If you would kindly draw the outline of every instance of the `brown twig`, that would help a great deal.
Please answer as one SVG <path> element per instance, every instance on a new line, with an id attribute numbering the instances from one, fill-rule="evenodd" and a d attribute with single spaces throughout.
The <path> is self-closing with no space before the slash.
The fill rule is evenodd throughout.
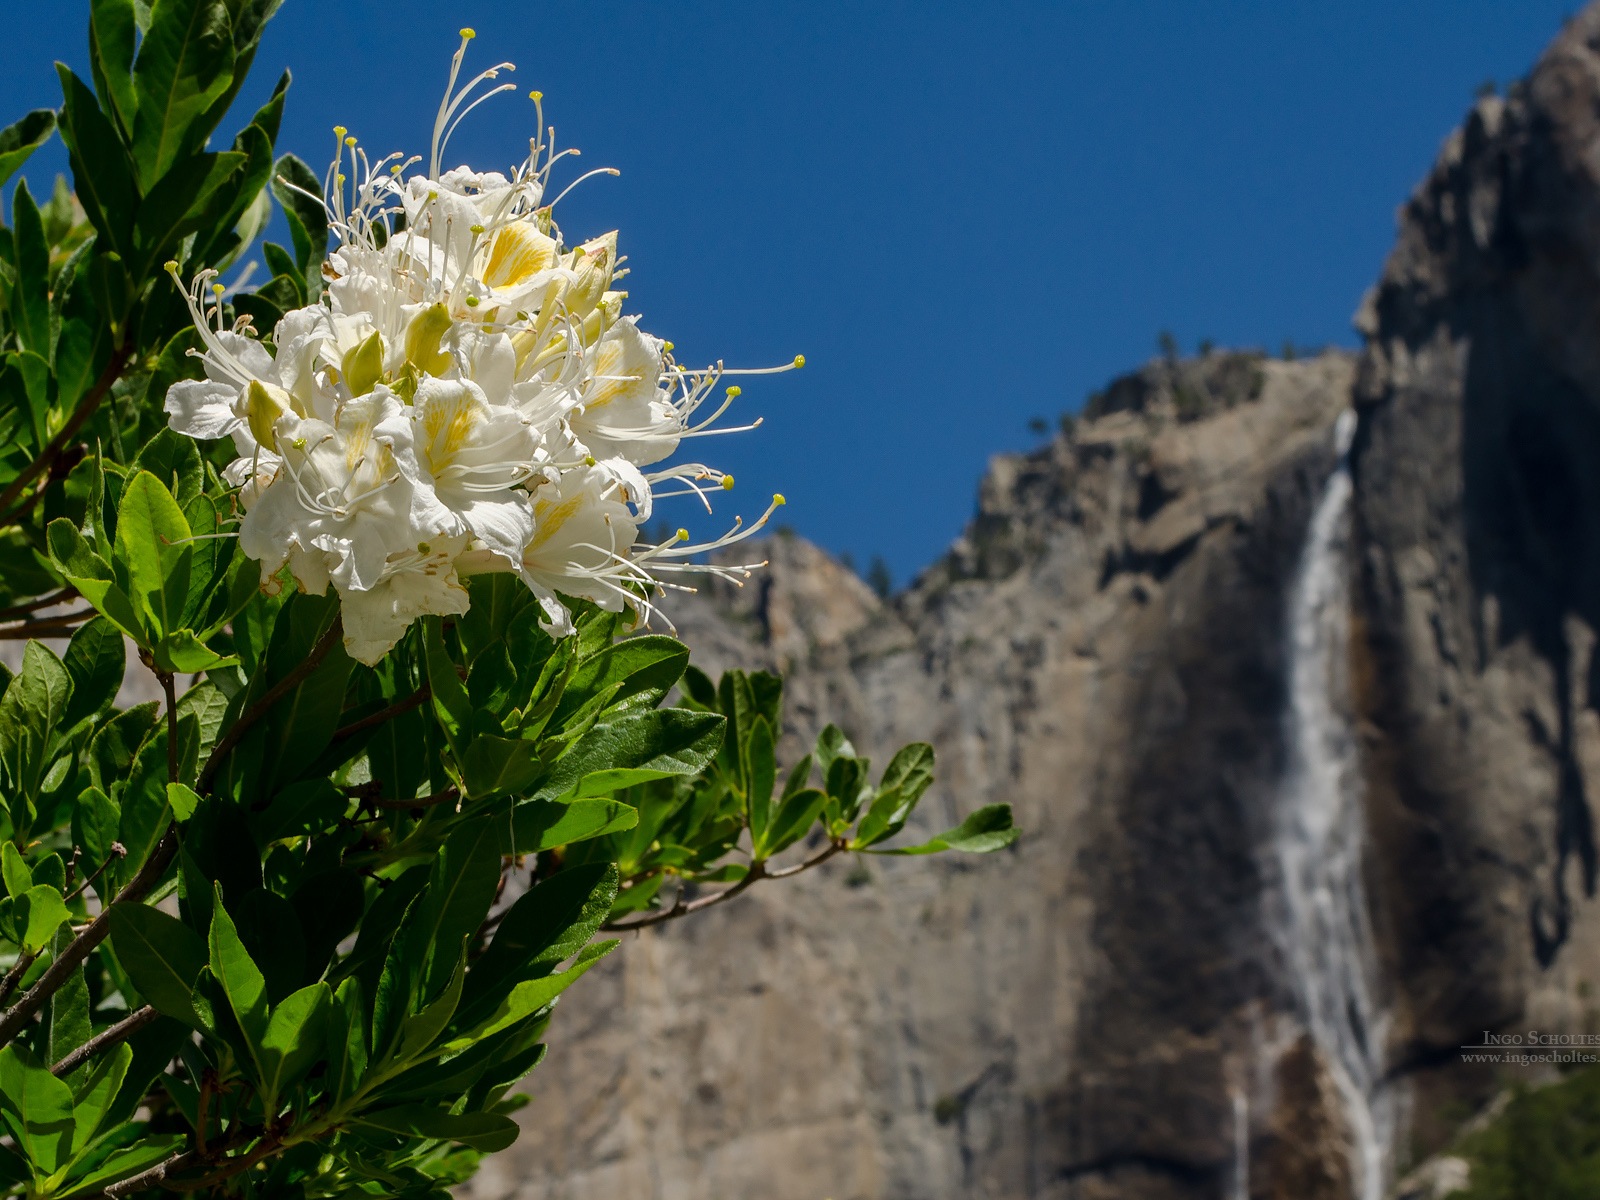
<path id="1" fill-rule="evenodd" d="M 151 667 L 164 692 L 168 738 L 167 751 L 169 783 L 176 783 L 180 780 L 178 733 L 178 719 L 176 711 L 175 680 L 172 673 Z"/>
<path id="2" fill-rule="evenodd" d="M 250 728 L 265 715 L 281 699 L 315 671 L 342 636 L 342 620 L 337 614 L 328 629 L 306 657 L 238 718 L 213 748 L 198 779 L 196 790 L 202 794 L 207 793 L 222 762 Z"/>
<path id="3" fill-rule="evenodd" d="M 23 491 L 38 475 L 51 467 L 56 459 L 90 417 L 121 375 L 133 353 L 133 345 L 125 341 L 112 354 L 101 374 L 83 397 L 67 422 L 35 458 L 0 495 L 0 524 L 12 524 L 17 514 L 12 511 Z"/>
<path id="4" fill-rule="evenodd" d="M 18 624 L 0 628 L 0 639 L 17 640 L 41 636 L 60 635 L 79 623 L 96 615 L 96 610 L 90 608 L 32 621 L 24 621 Z"/>
<path id="5" fill-rule="evenodd" d="M 146 1005 L 90 1039 L 51 1067 L 52 1074 L 61 1077 L 75 1070 L 90 1058 L 103 1050 L 121 1043 L 138 1031 L 158 1019 L 160 1015 L 152 1006 Z"/>
<path id="6" fill-rule="evenodd" d="M 333 741 L 344 740 L 421 706 L 431 698 L 431 687 L 425 684 L 410 696 L 368 716 L 336 730 L 332 737 Z"/>
<path id="7" fill-rule="evenodd" d="M 139 903 L 154 887 L 175 855 L 178 845 L 175 828 L 170 826 L 134 877 L 117 895 L 113 903 L 102 909 L 57 956 L 37 982 L 13 1005 L 0 1016 L 0 1046 L 7 1045 L 109 933 L 110 911 L 118 904 Z"/>
<path id="8" fill-rule="evenodd" d="M 832 841 L 827 847 L 809 859 L 790 867 L 772 871 L 767 870 L 764 860 L 753 862 L 744 878 L 730 887 L 714 894 L 686 902 L 680 893 L 671 908 L 652 913 L 633 921 L 625 922 L 608 922 L 601 926 L 604 931 L 623 932 L 645 928 L 699 912 L 732 899 L 761 879 L 777 879 L 791 877 L 823 863 L 844 849 L 844 842 Z"/>
<path id="9" fill-rule="evenodd" d="M 77 1200 L 114 1200 L 158 1186 L 171 1191 L 194 1190 L 229 1177 L 247 1168 L 281 1148 L 281 1133 L 263 1138 L 262 1130 L 246 1130 L 235 1134 L 224 1142 L 204 1153 L 196 1149 L 178 1152 L 140 1173 L 109 1185 L 99 1192 L 83 1196 Z M 193 1181 L 170 1179 L 172 1175 L 189 1167 L 216 1160 L 218 1156 L 243 1146 L 261 1137 L 264 1145 L 270 1142 L 270 1149 L 254 1158 L 261 1146 L 238 1159 L 224 1160 L 224 1169 Z"/>
<path id="10" fill-rule="evenodd" d="M 402 811 L 425 808 L 455 801 L 461 796 L 458 788 L 451 787 L 424 797 L 409 799 L 388 799 L 370 798 L 363 802 L 380 809 Z"/>
<path id="11" fill-rule="evenodd" d="M 83 894 L 106 869 L 113 861 L 117 861 L 126 856 L 126 849 L 118 842 L 113 842 L 113 853 L 90 875 L 86 878 L 70 893 L 63 898 L 68 902 Z M 3 1002 L 4 996 L 0 994 L 0 1002 Z"/>
<path id="12" fill-rule="evenodd" d="M 32 601 L 0 609 L 0 621 L 12 620 L 68 600 L 78 595 L 77 588 L 67 586 Z"/>
<path id="13" fill-rule="evenodd" d="M 202 1155 L 207 1154 L 206 1128 L 212 1091 L 216 1081 L 216 1076 L 212 1069 L 207 1068 L 202 1074 L 198 1092 L 195 1128 L 196 1147 Z"/>
<path id="14" fill-rule="evenodd" d="M 36 953 L 21 952 L 13 967 L 0 981 L 0 1003 L 4 1003 L 16 988 L 33 964 L 37 957 Z"/>

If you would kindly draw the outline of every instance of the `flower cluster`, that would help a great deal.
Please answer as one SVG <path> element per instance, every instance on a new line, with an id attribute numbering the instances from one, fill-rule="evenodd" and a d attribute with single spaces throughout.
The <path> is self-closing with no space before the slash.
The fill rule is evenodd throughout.
<path id="1" fill-rule="evenodd" d="M 569 248 L 544 197 L 556 162 L 552 130 L 532 140 L 529 157 L 508 176 L 440 167 L 450 133 L 468 110 L 511 85 L 482 86 L 513 67 L 505 62 L 456 89 L 470 30 L 462 30 L 425 175 L 399 154 L 373 162 L 342 127 L 325 199 L 335 246 L 321 270 L 327 289 L 322 301 L 285 314 L 266 343 L 244 323 L 226 328 L 222 287 L 204 272 L 186 292 L 204 347 L 205 379 L 174 384 L 165 401 L 171 428 L 199 439 L 232 438 L 238 456 L 223 475 L 239 492 L 241 549 L 260 564 L 264 588 L 275 588 L 285 565 L 300 588 L 320 595 L 331 584 L 340 595 L 347 650 L 361 662 L 377 662 L 419 615 L 465 612 L 464 574 L 516 571 L 536 596 L 552 633 L 573 629 L 564 595 L 648 616 L 665 574 L 692 569 L 743 577 L 749 567 L 691 565 L 688 559 L 755 533 L 783 500 L 779 495 L 758 520 L 708 544 L 690 546 L 685 530 L 657 544 L 635 540 L 658 498 L 731 488 L 732 477 L 698 462 L 659 466 L 725 411 L 741 389 L 728 386 L 719 405 L 706 405 L 725 375 L 757 373 L 683 369 L 671 349 L 624 314 L 615 232 Z"/>

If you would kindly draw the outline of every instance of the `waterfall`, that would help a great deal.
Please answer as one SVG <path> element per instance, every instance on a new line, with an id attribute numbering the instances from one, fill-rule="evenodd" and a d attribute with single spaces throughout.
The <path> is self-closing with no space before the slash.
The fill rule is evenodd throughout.
<path id="1" fill-rule="evenodd" d="M 1393 1130 L 1393 1101 L 1382 1085 L 1385 1016 L 1378 1003 L 1372 932 L 1362 875 L 1364 834 L 1360 779 L 1348 675 L 1349 597 L 1349 508 L 1352 486 L 1347 456 L 1356 423 L 1354 411 L 1345 411 L 1334 429 L 1339 457 L 1313 516 L 1288 600 L 1288 707 L 1285 715 L 1288 763 L 1277 801 L 1273 838 L 1281 895 L 1279 940 L 1304 1022 L 1338 1090 L 1351 1136 L 1352 1200 L 1382 1200 Z"/>

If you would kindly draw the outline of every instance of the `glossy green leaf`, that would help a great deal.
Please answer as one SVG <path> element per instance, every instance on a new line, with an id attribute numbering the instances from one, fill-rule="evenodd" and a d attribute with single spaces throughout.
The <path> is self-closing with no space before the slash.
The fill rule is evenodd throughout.
<path id="1" fill-rule="evenodd" d="M 50 138 L 56 127 L 56 114 L 50 108 L 31 111 L 14 123 L 0 130 L 0 185 L 4 184 L 26 161 L 37 148 Z"/>
<path id="2" fill-rule="evenodd" d="M 209 941 L 209 964 L 212 974 L 219 982 L 245 1038 L 259 1078 L 264 1076 L 261 1048 L 269 1017 L 265 979 L 240 940 L 237 930 L 224 905 L 221 888 L 216 886 L 213 897 L 213 913 Z"/>
<path id="3" fill-rule="evenodd" d="M 58 889 L 47 885 L 35 885 L 14 900 L 15 921 L 21 935 L 21 941 L 25 950 L 36 955 L 48 945 L 57 928 L 70 920 L 71 916 Z"/>
<path id="4" fill-rule="evenodd" d="M 188 589 L 191 551 L 186 543 L 192 533 L 177 503 L 160 480 L 147 471 L 140 471 L 129 481 L 119 507 L 113 564 L 150 636 L 158 639 L 165 633 L 181 628 L 184 603 Z"/>
<path id="5" fill-rule="evenodd" d="M 260 1057 L 262 1072 L 260 1083 L 267 1111 L 276 1111 L 276 1099 L 309 1069 L 323 1049 L 326 1039 L 325 1025 L 333 994 L 326 982 L 319 982 L 290 994 L 274 1007 L 261 1038 Z"/>
<path id="6" fill-rule="evenodd" d="M 3 878 L 7 895 L 14 898 L 22 895 L 33 886 L 32 874 L 21 853 L 13 842 L 7 841 L 0 848 L 0 874 Z"/>
<path id="7" fill-rule="evenodd" d="M 74 843 L 83 849 L 87 860 L 83 863 L 85 874 L 96 874 L 95 882 L 91 885 L 102 900 L 113 890 L 116 874 L 108 866 L 117 853 L 114 849 L 120 826 L 120 807 L 97 786 L 84 789 L 78 798 L 72 819 L 72 832 Z"/>
<path id="8" fill-rule="evenodd" d="M 486 917 L 499 883 L 501 860 L 496 829 L 488 819 L 478 819 L 458 827 L 439 852 L 427 886 L 407 921 L 406 957 L 415 972 L 417 993 L 426 1004 L 448 981 L 455 968 L 463 941 L 476 931 Z"/>
<path id="9" fill-rule="evenodd" d="M 0 1051 L 0 1116 L 39 1178 L 47 1176 L 69 1160 L 75 1128 L 72 1114 L 73 1102 L 71 1089 L 25 1051 L 13 1044 Z"/>
<path id="10" fill-rule="evenodd" d="M 92 74 L 98 92 L 109 101 L 109 106 L 124 131 L 132 130 L 137 108 L 137 95 L 133 86 L 132 71 L 136 40 L 135 8 L 133 0 L 90 0 L 90 24 L 89 33 Z"/>
<path id="11" fill-rule="evenodd" d="M 614 863 L 595 863 L 570 868 L 542 881 L 517 900 L 501 921 L 487 950 L 474 964 L 468 978 L 462 1007 L 464 1018 L 484 1007 L 485 1002 L 504 994 L 518 978 L 547 973 L 555 965 L 577 953 L 598 930 L 607 917 L 617 893 L 619 877 Z"/>
<path id="12" fill-rule="evenodd" d="M 462 1143 L 480 1151 L 491 1152 L 505 1149 L 515 1141 L 519 1131 L 517 1124 L 507 1117 L 486 1112 L 454 1114 L 430 1105 L 416 1104 L 391 1107 L 363 1113 L 350 1123 L 355 1129 L 366 1128 L 388 1133 Z"/>
<path id="13" fill-rule="evenodd" d="M 903 826 L 918 802 L 933 780 L 934 756 L 932 747 L 925 743 L 913 743 L 901 749 L 890 762 L 883 775 L 877 792 L 866 814 L 861 820 L 851 845 L 853 850 L 873 845 L 897 833 Z"/>
<path id="14" fill-rule="evenodd" d="M 775 739 L 774 734 L 765 717 L 758 715 L 754 719 L 744 746 L 746 776 L 748 821 L 753 843 L 758 849 L 757 857 L 765 846 L 773 793 L 776 781 Z"/>
<path id="15" fill-rule="evenodd" d="M 629 711 L 590 729 L 556 765 L 549 778 L 534 792 L 534 799 L 572 796 L 576 798 L 605 795 L 638 783 L 674 775 L 690 775 L 706 766 L 716 755 L 722 741 L 724 722 L 720 716 L 683 709 Z"/>
<path id="16" fill-rule="evenodd" d="M 119 792 L 126 781 L 139 749 L 154 731 L 158 720 L 159 705 L 154 701 L 134 706 L 115 715 L 99 729 L 89 743 L 88 766 L 91 780 L 95 786 L 108 795 Z"/>
<path id="17" fill-rule="evenodd" d="M 13 797 L 34 798 L 48 766 L 52 736 L 65 719 L 71 691 L 70 677 L 59 659 L 40 642 L 30 641 L 25 646 L 21 670 L 0 699 L 0 760 Z"/>
<path id="18" fill-rule="evenodd" d="M 148 191 L 171 167 L 181 151 L 192 123 L 233 83 L 234 43 L 229 11 L 223 0 L 155 0 L 151 7 L 151 21 L 135 62 L 133 76 L 137 97 L 137 110 L 133 125 L 133 153 L 142 187 Z"/>
<path id="19" fill-rule="evenodd" d="M 105 249 L 127 255 L 132 252 L 131 227 L 137 204 L 136 186 L 123 144 L 86 84 L 61 63 L 57 65 L 65 100 L 59 127 L 69 150 L 76 193 L 88 216 L 104 240 Z M 118 320 L 125 310 L 120 304 L 106 316 Z"/>
<path id="20" fill-rule="evenodd" d="M 144 999 L 160 1012 L 199 1029 L 200 1024 L 192 999 L 195 982 L 207 959 L 207 949 L 199 934 L 177 919 L 153 907 L 142 904 L 125 903 L 113 905 L 110 911 L 111 940 L 119 961 Z"/>
<path id="21" fill-rule="evenodd" d="M 16 277 L 12 290 L 9 316 L 20 345 L 47 362 L 52 352 L 49 315 L 49 248 L 46 243 L 41 216 L 24 179 L 16 185 L 13 200 L 13 228 Z"/>
<path id="22" fill-rule="evenodd" d="M 326 1057 L 329 1064 L 328 1092 L 336 1102 L 351 1096 L 366 1073 L 368 1059 L 367 1016 L 359 979 L 349 978 L 342 982 L 335 993 L 329 1018 L 325 1026 L 328 1043 Z"/>
<path id="23" fill-rule="evenodd" d="M 84 599 L 126 634 L 142 642 L 149 642 L 131 598 L 118 582 L 112 566 L 101 557 L 70 521 L 63 518 L 52 521 L 47 529 L 47 540 L 52 564 L 83 595 Z"/>
<path id="24" fill-rule="evenodd" d="M 761 848 L 762 857 L 772 857 L 805 836 L 814 825 L 822 812 L 828 797 L 821 789 L 804 788 L 790 794 L 782 800 L 771 820 Z"/>
<path id="25" fill-rule="evenodd" d="M 43 1028 L 43 1056 L 48 1063 L 57 1063 L 88 1040 L 92 1032 L 90 1013 L 90 996 L 84 968 L 80 966 L 68 975 L 64 982 L 50 998 Z M 59 956 L 71 942 L 74 936 L 69 925 L 61 924 L 53 935 L 50 946 L 52 957 Z M 85 1069 L 80 1069 L 66 1080 L 75 1086 L 77 1077 L 82 1075 Z"/>
<path id="26" fill-rule="evenodd" d="M 585 841 L 634 828 L 639 820 L 638 809 L 620 801 L 605 799 L 581 799 L 570 802 L 534 801 L 520 804 L 497 823 L 501 833 L 501 852 L 508 855 L 525 855 Z"/>
<path id="27" fill-rule="evenodd" d="M 955 850 L 971 853 L 989 853 L 1010 846 L 1019 836 L 1020 831 L 1014 828 L 1011 807 L 1007 804 L 994 804 L 976 810 L 959 825 L 918 846 L 892 849 L 874 849 L 867 852 L 896 855 L 920 855 Z"/>
<path id="28" fill-rule="evenodd" d="M 107 1051 L 74 1074 L 72 1081 L 74 1108 L 74 1133 L 72 1147 L 74 1155 L 79 1155 L 100 1135 L 107 1116 L 128 1074 L 134 1055 L 132 1047 L 124 1043 Z"/>
<path id="29" fill-rule="evenodd" d="M 98 719 L 110 711 L 124 678 L 126 667 L 125 643 L 119 630 L 108 619 L 97 617 L 78 628 L 74 633 L 63 657 L 63 664 L 71 682 L 71 693 L 63 718 L 63 726 L 71 728 L 82 722 Z"/>
<path id="30" fill-rule="evenodd" d="M 546 1007 L 601 959 L 621 943 L 614 939 L 589 945 L 579 952 L 572 966 L 564 971 L 517 983 L 487 1018 L 447 1044 L 449 1051 L 463 1049 L 477 1039 L 488 1037 Z"/>

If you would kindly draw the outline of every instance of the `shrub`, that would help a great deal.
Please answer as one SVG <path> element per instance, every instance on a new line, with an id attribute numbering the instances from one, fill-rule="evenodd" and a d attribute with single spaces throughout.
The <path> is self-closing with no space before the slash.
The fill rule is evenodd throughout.
<path id="1" fill-rule="evenodd" d="M 637 541 L 663 482 L 697 494 L 731 487 L 732 479 L 702 464 L 665 465 L 729 371 L 686 369 L 620 310 L 615 233 L 568 247 L 544 196 L 554 161 L 542 141 L 510 176 L 440 168 L 450 123 L 496 77 L 493 68 L 458 90 L 464 34 L 426 172 L 414 160 L 371 163 L 345 131 L 328 183 L 274 145 L 289 76 L 225 151 L 207 148 L 253 57 L 271 0 L 94 0 L 90 84 L 62 66 L 63 105 L 0 130 L 0 184 L 59 130 L 75 180 L 41 209 L 19 182 L 0 266 L 0 637 L 28 640 L 19 672 L 0 675 L 0 1193 L 67 1198 L 206 1191 L 273 1197 L 439 1197 L 517 1135 L 511 1087 L 538 1064 L 556 1000 L 618 943 L 595 936 L 676 920 L 842 854 L 996 850 L 1015 839 L 1008 809 L 990 806 L 922 845 L 889 850 L 933 778 L 930 746 L 906 746 L 877 777 L 836 727 L 780 776 L 781 681 L 733 671 L 713 686 L 671 637 L 637 634 L 671 571 L 749 572 L 692 558 L 752 533 L 770 515 L 701 547 L 679 532 Z M 214 281 L 249 254 L 277 199 L 293 245 L 261 248 L 271 278 L 248 294 Z M 129 644 L 163 700 L 118 706 Z"/>

